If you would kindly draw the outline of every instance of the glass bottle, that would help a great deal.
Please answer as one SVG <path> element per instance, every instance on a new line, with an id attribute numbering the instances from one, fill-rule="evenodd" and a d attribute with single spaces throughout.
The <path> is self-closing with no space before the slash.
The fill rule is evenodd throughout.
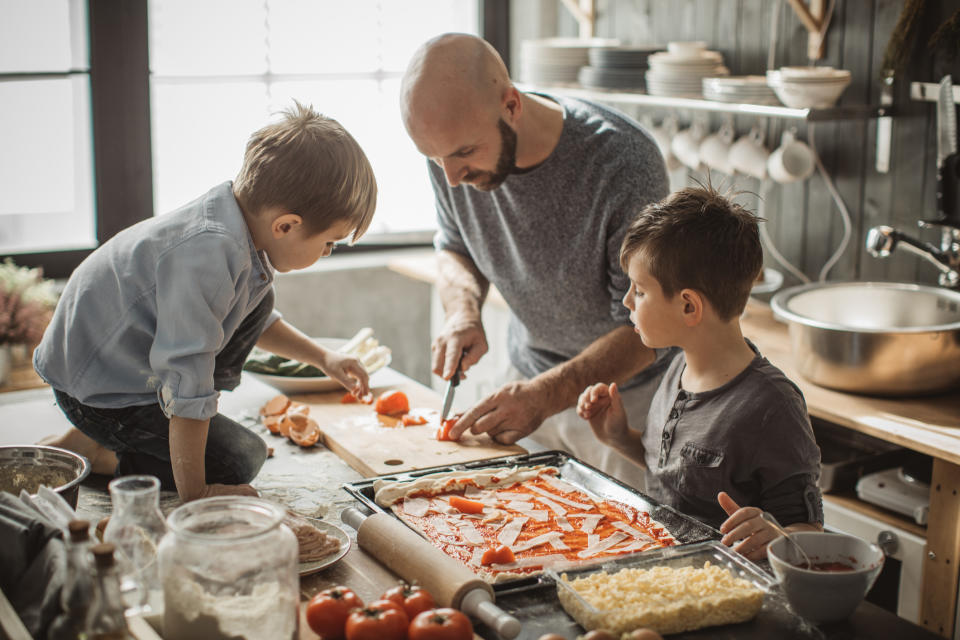
<path id="1" fill-rule="evenodd" d="M 54 620 L 48 632 L 48 640 L 82 640 L 86 638 L 85 627 L 87 614 L 94 595 L 94 582 L 90 557 L 90 523 L 85 520 L 71 520 L 68 525 L 69 534 L 65 558 L 65 578 L 60 593 L 61 613 Z"/>
<path id="2" fill-rule="evenodd" d="M 186 640 L 294 640 L 298 632 L 299 579 L 297 569 L 298 542 L 291 530 L 281 524 L 285 513 L 281 507 L 260 499 L 237 496 L 222 496 L 193 501 L 173 510 L 168 519 L 169 531 L 160 543 L 159 558 L 165 605 L 163 624 L 165 637 Z"/>
<path id="3" fill-rule="evenodd" d="M 166 530 L 166 525 L 159 507 L 159 481 L 156 477 L 147 475 L 130 475 L 114 479 L 108 485 L 112 503 L 112 512 L 102 539 L 116 546 L 116 560 L 121 578 L 121 589 L 128 612 L 147 616 L 159 614 L 163 607 L 162 594 L 157 563 L 157 547 Z"/>
<path id="4" fill-rule="evenodd" d="M 92 547 L 96 571 L 94 597 L 89 608 L 86 620 L 86 640 L 134 640 L 129 631 L 124 613 L 125 607 L 120 588 L 120 581 L 114 556 L 115 546 L 110 543 L 101 543 Z"/>

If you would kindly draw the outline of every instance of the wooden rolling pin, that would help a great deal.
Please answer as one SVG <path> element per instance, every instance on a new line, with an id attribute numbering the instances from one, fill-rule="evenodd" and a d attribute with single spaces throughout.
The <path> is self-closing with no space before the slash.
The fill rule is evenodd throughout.
<path id="1" fill-rule="evenodd" d="M 356 530 L 358 545 L 408 582 L 415 582 L 430 592 L 439 606 L 452 607 L 474 616 L 492 628 L 501 636 L 509 640 L 517 636 L 521 628 L 520 622 L 494 604 L 494 593 L 492 587 L 459 562 L 442 552 L 390 514 L 376 513 L 368 516 L 356 508 L 349 507 L 341 513 L 341 520 Z"/>

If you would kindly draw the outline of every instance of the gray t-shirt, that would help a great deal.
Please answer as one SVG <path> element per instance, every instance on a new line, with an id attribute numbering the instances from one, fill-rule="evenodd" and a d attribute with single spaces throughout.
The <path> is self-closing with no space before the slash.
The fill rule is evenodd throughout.
<path id="1" fill-rule="evenodd" d="M 743 372 L 719 388 L 700 393 L 685 392 L 679 383 L 686 364 L 683 352 L 677 353 L 667 369 L 652 402 L 642 440 L 646 465 L 646 491 L 652 498 L 717 528 L 728 517 L 715 498 L 719 491 L 726 491 L 741 507 L 755 506 L 770 512 L 784 525 L 802 522 L 823 522 L 822 497 L 817 485 L 820 471 L 820 453 L 813 434 L 802 393 L 782 372 L 759 354 L 751 343 L 757 355 Z"/>
<path id="2" fill-rule="evenodd" d="M 500 187 L 487 193 L 466 185 L 450 188 L 440 167 L 427 163 L 437 200 L 439 227 L 434 247 L 469 256 L 483 275 L 500 291 L 512 311 L 508 335 L 510 360 L 523 375 L 531 378 L 573 357 L 598 338 L 630 322 L 628 313 L 621 301 L 629 283 L 619 264 L 619 249 L 627 228 L 641 208 L 668 195 L 668 180 L 664 164 L 655 142 L 636 122 L 611 109 L 583 100 L 548 97 L 564 107 L 564 125 L 558 144 L 549 157 L 534 169 L 510 175 Z M 662 371 L 662 367 L 648 367 L 643 378 Z"/>

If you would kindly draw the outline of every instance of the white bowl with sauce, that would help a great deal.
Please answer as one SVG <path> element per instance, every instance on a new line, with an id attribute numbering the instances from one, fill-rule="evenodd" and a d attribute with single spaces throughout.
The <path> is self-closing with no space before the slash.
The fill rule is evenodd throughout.
<path id="1" fill-rule="evenodd" d="M 791 536 L 810 558 L 813 568 L 806 569 L 802 560 L 786 539 L 782 537 L 771 542 L 767 551 L 770 564 L 791 606 L 798 614 L 814 623 L 844 620 L 852 614 L 872 586 L 883 566 L 884 556 L 878 546 L 851 535 L 839 533 L 798 532 Z"/>

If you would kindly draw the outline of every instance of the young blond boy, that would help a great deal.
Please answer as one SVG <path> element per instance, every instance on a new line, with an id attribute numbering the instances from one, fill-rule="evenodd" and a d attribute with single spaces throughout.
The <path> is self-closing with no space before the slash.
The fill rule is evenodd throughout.
<path id="1" fill-rule="evenodd" d="M 765 557 L 766 545 L 779 535 L 760 515 L 767 510 L 790 530 L 822 530 L 822 496 L 817 486 L 820 458 L 801 391 L 742 336 L 739 319 L 763 263 L 756 217 L 710 188 L 685 188 L 644 209 L 628 230 L 621 247 L 620 260 L 632 283 L 623 300 L 638 334 L 650 348 L 678 346 L 681 350 L 668 368 L 652 401 L 645 427 L 635 431 L 628 426 L 616 383 L 589 386 L 579 397 L 578 410 L 600 440 L 646 468 L 646 492 L 655 499 L 720 529 L 722 541 L 752 560 Z"/>
<path id="2" fill-rule="evenodd" d="M 181 209 L 139 223 L 123 231 L 92 253 L 72 274 L 33 361 L 37 371 L 53 388 L 57 402 L 75 428 L 46 442 L 82 453 L 92 461 L 94 472 L 121 475 L 144 473 L 158 476 L 165 488 L 176 488 L 184 501 L 215 495 L 257 495 L 250 484 L 267 456 L 263 439 L 217 412 L 219 391 L 237 387 L 243 363 L 255 344 L 269 351 L 315 365 L 359 396 L 368 393 L 368 375 L 358 360 L 321 347 L 281 318 L 274 308 L 273 273 L 302 269 L 330 254 L 336 242 L 358 239 L 367 229 L 374 213 L 377 189 L 371 166 L 359 145 L 339 123 L 297 103 L 280 120 L 257 131 L 249 139 L 238 179 L 218 185 Z"/>

